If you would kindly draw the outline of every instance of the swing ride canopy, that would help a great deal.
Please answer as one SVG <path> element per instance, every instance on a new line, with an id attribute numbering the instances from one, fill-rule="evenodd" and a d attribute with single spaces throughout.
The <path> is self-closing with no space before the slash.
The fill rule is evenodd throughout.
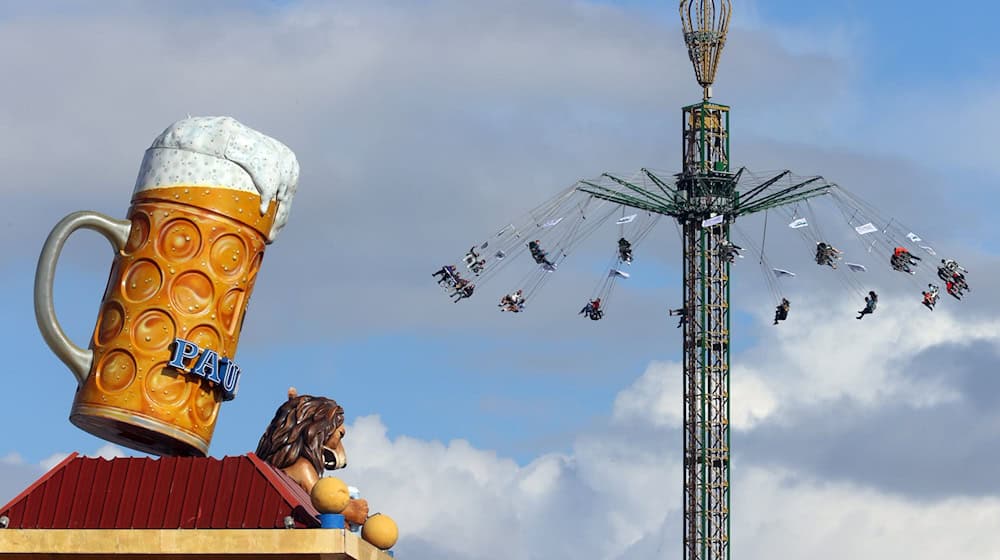
<path id="1" fill-rule="evenodd" d="M 787 229 L 800 239 L 810 260 L 818 244 L 855 236 L 863 250 L 838 251 L 833 268 L 841 284 L 862 298 L 869 291 L 864 274 L 873 266 L 888 267 L 896 246 L 926 258 L 937 254 L 931 245 L 897 218 L 890 217 L 852 192 L 819 176 L 799 176 L 790 171 L 754 172 L 742 167 L 736 173 L 714 172 L 705 175 L 696 189 L 688 191 L 677 188 L 681 175 L 645 168 L 633 173 L 604 173 L 598 177 L 578 181 L 471 247 L 463 259 L 451 264 L 459 275 L 469 280 L 480 291 L 503 270 L 526 254 L 536 257 L 527 244 L 534 240 L 544 256 L 542 261 L 529 259 L 522 277 L 513 290 L 495 293 L 496 297 L 521 289 L 521 302 L 533 299 L 571 253 L 596 232 L 612 228 L 633 250 L 641 245 L 665 215 L 681 220 L 695 220 L 706 226 L 728 220 L 732 225 L 734 238 L 741 250 L 745 246 L 759 261 L 766 286 L 776 302 L 782 299 L 780 282 L 797 277 L 794 262 L 771 263 L 765 244 L 768 224 L 765 217 L 764 239 L 757 239 L 735 223 L 735 218 L 768 211 L 787 220 Z M 602 271 L 590 299 L 600 298 L 605 312 L 617 284 L 630 276 L 618 247 L 609 239 L 606 244 L 615 251 Z M 828 238 L 812 205 L 817 199 L 831 202 L 828 214 L 839 215 L 846 225 Z M 924 265 L 909 277 L 913 288 L 939 282 L 934 266 Z M 800 216 L 799 203 L 804 203 L 808 216 Z"/>

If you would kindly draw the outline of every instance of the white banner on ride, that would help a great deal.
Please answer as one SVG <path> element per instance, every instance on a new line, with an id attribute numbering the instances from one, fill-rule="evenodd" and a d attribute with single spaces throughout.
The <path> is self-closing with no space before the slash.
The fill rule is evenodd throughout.
<path id="1" fill-rule="evenodd" d="M 618 269 L 611 269 L 609 273 L 609 276 L 618 276 L 626 279 L 630 277 L 630 274 L 626 272 L 622 271 Z"/>
<path id="2" fill-rule="evenodd" d="M 912 232 L 911 232 L 907 234 L 907 238 L 914 243 L 918 243 L 923 240 L 922 239 L 914 233 Z"/>
<path id="3" fill-rule="evenodd" d="M 720 224 L 724 221 L 724 215 L 720 214 L 715 216 L 714 216 L 702 221 L 702 227 L 709 227 Z"/>
<path id="4" fill-rule="evenodd" d="M 852 270 L 854 271 L 861 272 L 866 272 L 867 270 L 865 266 L 860 264 L 854 263 L 849 263 L 846 263 L 847 267 Z"/>
<path id="5" fill-rule="evenodd" d="M 938 254 L 930 247 L 921 245 L 920 248 L 921 248 L 928 252 L 931 256 L 935 256 Z"/>
<path id="6" fill-rule="evenodd" d="M 541 225 L 540 227 L 544 229 L 547 228 L 553 227 L 559 223 L 563 220 L 563 217 L 559 217 L 559 218 L 551 220 L 548 221 Z"/>
<path id="7" fill-rule="evenodd" d="M 788 227 L 795 229 L 806 227 L 808 226 L 808 221 L 804 218 L 798 218 L 788 224 Z"/>
<path id="8" fill-rule="evenodd" d="M 873 225 L 873 224 L 869 222 L 863 225 L 854 227 L 858 234 L 863 235 L 874 232 L 878 232 L 878 228 Z"/>
<path id="9" fill-rule="evenodd" d="M 797 275 L 790 271 L 782 269 L 776 268 L 772 268 L 772 270 L 777 277 L 785 276 L 794 277 Z"/>
<path id="10" fill-rule="evenodd" d="M 636 214 L 632 214 L 632 215 L 622 217 L 616 221 L 616 225 L 622 225 L 630 223 L 635 220 L 635 219 L 637 215 Z"/>

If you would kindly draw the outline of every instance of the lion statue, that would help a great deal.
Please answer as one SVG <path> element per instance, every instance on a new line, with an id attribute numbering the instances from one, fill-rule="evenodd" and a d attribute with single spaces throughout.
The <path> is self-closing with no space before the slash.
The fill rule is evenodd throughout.
<path id="1" fill-rule="evenodd" d="M 256 452 L 259 458 L 284 472 L 295 481 L 309 494 L 325 470 L 335 470 L 348 466 L 342 440 L 346 434 L 343 408 L 331 399 L 298 394 L 294 388 L 290 388 L 287 401 L 280 406 L 265 432 L 261 437 Z M 368 516 L 368 505 L 365 499 L 352 499 L 343 513 L 346 523 L 363 525 Z"/>

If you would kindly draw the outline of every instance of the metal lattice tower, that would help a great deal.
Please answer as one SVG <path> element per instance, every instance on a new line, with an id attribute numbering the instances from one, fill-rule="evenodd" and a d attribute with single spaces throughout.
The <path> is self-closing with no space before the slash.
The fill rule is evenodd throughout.
<path id="1" fill-rule="evenodd" d="M 683 558 L 687 560 L 730 560 L 730 448 L 730 263 L 726 255 L 730 240 L 730 226 L 739 217 L 828 193 L 831 186 L 821 177 L 794 177 L 788 170 L 762 179 L 747 177 L 746 169 L 730 172 L 729 107 L 709 101 L 732 10 L 731 0 L 681 0 L 680 7 L 685 39 L 698 82 L 703 87 L 704 101 L 682 108 L 682 171 L 670 180 L 643 168 L 638 180 L 626 180 L 606 173 L 596 181 L 581 181 L 579 190 L 612 202 L 674 217 L 683 229 L 683 337 L 683 443 L 684 471 L 683 494 Z"/>
<path id="2" fill-rule="evenodd" d="M 729 559 L 730 493 L 730 399 L 730 311 L 729 284 L 730 266 L 721 249 L 729 242 L 729 220 L 737 208 L 738 193 L 729 170 L 728 155 L 728 107 L 705 102 L 684 108 L 684 168 L 677 185 L 691 203 L 688 212 L 677 217 L 683 228 L 683 279 L 685 322 L 683 341 L 684 409 L 684 550 L 686 559 Z M 712 220 L 709 216 L 714 215 L 723 218 Z"/>

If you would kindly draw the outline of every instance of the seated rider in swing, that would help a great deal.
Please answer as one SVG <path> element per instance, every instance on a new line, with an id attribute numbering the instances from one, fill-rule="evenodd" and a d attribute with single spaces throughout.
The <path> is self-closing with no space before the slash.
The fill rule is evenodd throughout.
<path id="1" fill-rule="evenodd" d="M 457 281 L 458 277 L 458 274 L 454 266 L 446 265 L 439 270 L 432 274 L 432 277 L 438 276 L 442 277 L 438 280 L 438 284 L 446 284 L 453 287 Z"/>
<path id="2" fill-rule="evenodd" d="M 773 324 L 777 325 L 779 321 L 783 321 L 787 319 L 788 314 L 790 307 L 790 302 L 786 298 L 782 298 L 781 302 L 776 308 L 774 320 Z"/>
<path id="3" fill-rule="evenodd" d="M 835 260 L 839 258 L 842 253 L 831 245 L 824 242 L 817 243 L 816 260 L 817 264 L 829 266 L 835 269 L 838 267 Z"/>
<path id="4" fill-rule="evenodd" d="M 485 264 L 485 259 L 480 259 L 480 255 L 476 253 L 474 245 L 466 255 L 463 260 L 473 273 L 478 275 L 482 271 Z"/>
<path id="5" fill-rule="evenodd" d="M 543 250 L 541 248 L 539 244 L 539 240 L 535 240 L 528 243 L 528 247 L 535 262 L 550 267 L 554 267 L 553 263 L 547 259 L 547 253 Z"/>
<path id="6" fill-rule="evenodd" d="M 630 242 L 623 237 L 618 240 L 619 254 L 619 259 L 624 262 L 631 264 L 633 258 L 632 255 L 632 247 Z"/>
<path id="7" fill-rule="evenodd" d="M 669 309 L 667 313 L 671 316 L 679 316 L 679 320 L 676 328 L 679 328 L 686 324 L 687 318 L 687 313 L 684 307 L 676 309 Z"/>
<path id="8" fill-rule="evenodd" d="M 501 307 L 501 311 L 507 311 L 516 313 L 522 311 L 524 305 L 523 290 L 520 289 L 515 292 L 503 296 L 498 307 Z"/>
<path id="9" fill-rule="evenodd" d="M 469 280 L 459 278 L 454 287 L 455 288 L 450 297 L 457 298 L 453 301 L 456 303 L 463 299 L 469 298 L 473 295 L 474 289 L 474 285 Z"/>
<path id="10" fill-rule="evenodd" d="M 941 280 L 945 282 L 953 282 L 962 290 L 970 290 L 963 273 L 969 272 L 952 259 L 942 259 L 942 264 L 938 268 L 938 275 Z"/>
<path id="11" fill-rule="evenodd" d="M 968 273 L 968 270 L 961 266 L 953 259 L 942 259 L 941 262 L 943 267 L 954 274 L 956 274 L 964 277 L 964 273 Z"/>
<path id="12" fill-rule="evenodd" d="M 890 257 L 890 264 L 893 270 L 909 273 L 912 275 L 916 274 L 915 270 L 911 269 L 909 265 L 909 261 L 903 257 L 895 254 Z"/>
<path id="13" fill-rule="evenodd" d="M 585 307 L 578 314 L 584 314 L 592 320 L 600 320 L 603 316 L 603 311 L 601 308 L 601 298 L 599 298 L 589 301 Z"/>
<path id="14" fill-rule="evenodd" d="M 893 269 L 899 271 L 907 272 L 911 274 L 915 274 L 915 271 L 910 268 L 910 265 L 916 266 L 921 259 L 920 257 L 917 257 L 911 253 L 906 249 L 902 247 L 896 247 L 890 260 L 890 263 Z"/>
<path id="15" fill-rule="evenodd" d="M 727 240 L 720 243 L 720 251 L 727 262 L 731 264 L 734 263 L 736 258 L 740 256 L 740 252 L 742 248 Z"/>
<path id="16" fill-rule="evenodd" d="M 932 284 L 928 284 L 928 290 L 923 292 L 922 291 L 923 299 L 922 304 L 933 311 L 939 297 L 939 286 Z"/>
<path id="17" fill-rule="evenodd" d="M 871 314 L 874 312 L 877 306 L 878 299 L 878 295 L 874 291 L 870 291 L 868 297 L 867 295 L 865 299 L 866 305 L 863 309 L 858 312 L 860 314 L 855 318 L 859 320 L 862 319 L 864 315 Z"/>

